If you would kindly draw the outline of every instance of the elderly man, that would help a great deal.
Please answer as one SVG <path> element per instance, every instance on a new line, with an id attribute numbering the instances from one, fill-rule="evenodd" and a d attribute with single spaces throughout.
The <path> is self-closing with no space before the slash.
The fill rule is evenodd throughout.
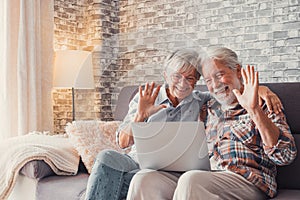
<path id="1" fill-rule="evenodd" d="M 139 171 L 133 178 L 130 184 L 127 200 L 154 199 L 175 199 L 179 200 L 196 199 L 265 199 L 266 195 L 273 196 L 276 192 L 276 185 L 275 178 L 276 170 L 275 163 L 280 165 L 289 163 L 295 158 L 296 152 L 294 141 L 290 133 L 289 128 L 280 109 L 281 105 L 277 106 L 276 104 L 282 104 L 278 100 L 273 106 L 274 110 L 268 111 L 265 105 L 262 109 L 258 102 L 258 87 L 257 76 L 254 83 L 254 73 L 249 68 L 249 72 L 245 73 L 241 71 L 241 64 L 238 62 L 236 54 L 227 48 L 209 52 L 209 56 L 200 58 L 205 61 L 203 70 L 203 74 L 208 86 L 211 96 L 216 97 L 208 102 L 209 108 L 209 113 L 207 121 L 207 137 L 209 146 L 211 162 L 214 171 L 203 171 L 197 170 L 181 173 L 162 171 L 150 171 L 146 169 Z M 236 91 L 238 97 L 238 101 L 232 90 L 237 88 L 242 94 Z M 244 86 L 242 82 L 242 73 L 246 81 Z M 265 113 L 270 112 L 268 116 Z"/>
<path id="2" fill-rule="evenodd" d="M 241 65 L 235 52 L 227 48 L 221 47 L 207 50 L 207 55 L 203 61 L 202 74 L 207 85 L 209 92 L 214 98 L 208 104 L 208 115 L 206 132 L 213 172 L 195 170 L 185 173 L 179 179 L 174 195 L 174 199 L 254 199 L 264 199 L 275 196 L 277 191 L 276 176 L 276 165 L 286 165 L 291 163 L 296 156 L 297 150 L 287 122 L 283 113 L 279 113 L 269 112 L 265 106 L 259 106 L 258 99 L 258 73 L 254 71 L 254 67 L 247 66 L 246 69 L 241 68 Z"/>

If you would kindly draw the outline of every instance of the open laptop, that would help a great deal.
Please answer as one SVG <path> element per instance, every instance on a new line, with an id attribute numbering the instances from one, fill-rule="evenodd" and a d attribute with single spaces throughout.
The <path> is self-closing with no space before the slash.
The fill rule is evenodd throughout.
<path id="1" fill-rule="evenodd" d="M 149 169 L 169 171 L 185 171 L 197 169 L 206 170 L 210 170 L 210 163 L 208 155 L 208 150 L 205 133 L 205 130 L 203 122 L 139 122 L 135 123 L 132 123 L 132 130 L 137 152 L 137 158 L 141 169 Z"/>

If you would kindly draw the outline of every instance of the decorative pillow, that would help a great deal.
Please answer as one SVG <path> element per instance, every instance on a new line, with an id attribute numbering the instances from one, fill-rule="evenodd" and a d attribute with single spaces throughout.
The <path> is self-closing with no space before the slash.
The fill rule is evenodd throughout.
<path id="1" fill-rule="evenodd" d="M 90 173 L 96 157 L 99 152 L 104 149 L 113 149 L 122 153 L 122 149 L 119 148 L 116 143 L 116 131 L 122 121 L 73 121 L 72 123 L 68 123 L 66 127 L 66 132 L 75 148 L 78 152 L 81 157 L 83 162 L 89 173 Z"/>

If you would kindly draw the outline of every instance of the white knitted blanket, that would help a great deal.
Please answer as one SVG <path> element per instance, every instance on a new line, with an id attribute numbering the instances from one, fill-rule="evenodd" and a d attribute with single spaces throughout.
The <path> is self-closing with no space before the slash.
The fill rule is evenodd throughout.
<path id="1" fill-rule="evenodd" d="M 59 135 L 27 134 L 29 135 L 20 136 L 8 139 L 0 142 L 0 199 L 7 199 L 13 188 L 17 177 L 21 168 L 28 162 L 34 160 L 44 160 L 52 169 L 56 174 L 61 175 L 73 175 L 77 173 L 79 162 L 79 157 L 77 151 L 73 147 L 68 138 L 61 135 Z"/>

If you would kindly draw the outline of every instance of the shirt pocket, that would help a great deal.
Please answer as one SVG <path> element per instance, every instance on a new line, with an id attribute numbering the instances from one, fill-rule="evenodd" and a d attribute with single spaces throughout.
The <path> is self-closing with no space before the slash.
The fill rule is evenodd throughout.
<path id="1" fill-rule="evenodd" d="M 180 111 L 180 117 L 181 115 L 180 121 L 196 121 L 198 120 L 199 110 L 198 108 L 194 108 L 194 109 L 189 107 L 187 108 L 182 108 Z"/>
<path id="2" fill-rule="evenodd" d="M 254 126 L 254 124 L 251 120 L 241 119 L 242 120 L 233 121 L 232 125 L 230 126 L 231 136 L 230 134 L 231 140 L 232 140 L 241 142 L 248 146 L 256 145 L 257 141 L 256 142 L 258 133 Z"/>

